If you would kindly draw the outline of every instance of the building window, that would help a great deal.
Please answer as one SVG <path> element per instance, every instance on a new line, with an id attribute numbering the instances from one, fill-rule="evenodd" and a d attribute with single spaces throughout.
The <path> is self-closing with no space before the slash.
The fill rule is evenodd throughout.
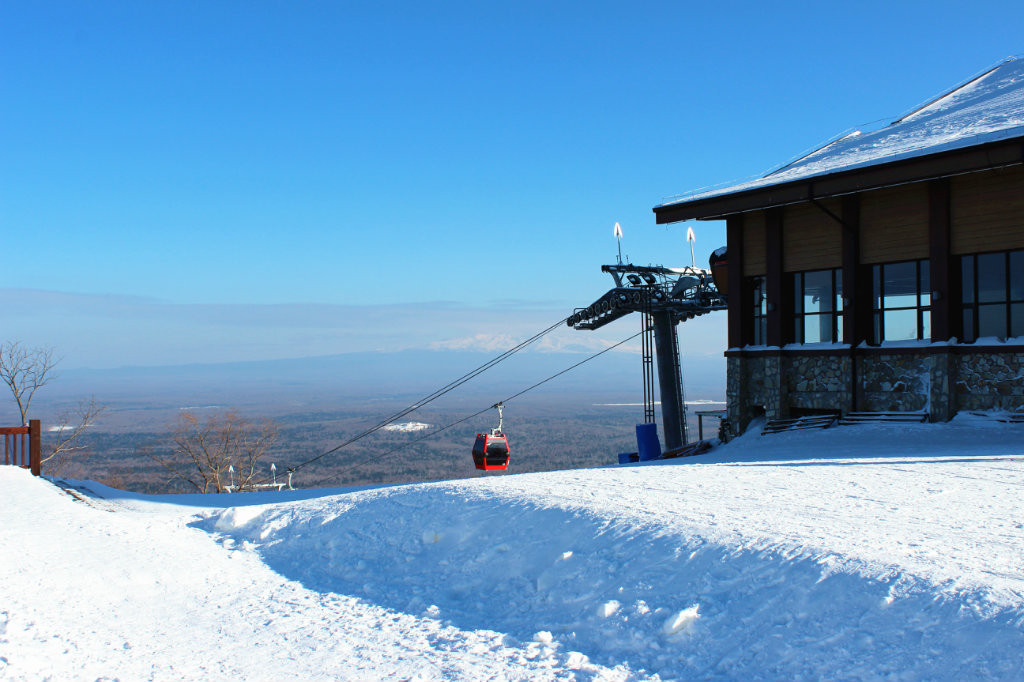
<path id="1" fill-rule="evenodd" d="M 968 255 L 961 258 L 963 321 L 963 340 L 970 343 L 981 337 L 1007 338 L 1024 336 L 1024 250 Z"/>
<path id="2" fill-rule="evenodd" d="M 837 342 L 842 340 L 842 273 L 840 269 L 799 272 L 793 275 L 795 339 L 799 343 L 808 343 Z"/>
<path id="3" fill-rule="evenodd" d="M 766 278 L 762 276 L 752 278 L 751 282 L 751 286 L 753 297 L 753 338 L 752 340 L 754 345 L 767 345 L 767 322 Z"/>
<path id="4" fill-rule="evenodd" d="M 926 259 L 873 266 L 873 295 L 872 304 L 874 324 L 874 342 L 901 340 L 930 339 L 930 298 L 929 263 Z"/>

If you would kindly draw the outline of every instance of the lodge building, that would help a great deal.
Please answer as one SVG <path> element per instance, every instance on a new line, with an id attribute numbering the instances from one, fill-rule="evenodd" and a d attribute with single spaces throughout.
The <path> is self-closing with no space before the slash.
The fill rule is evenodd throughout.
<path id="1" fill-rule="evenodd" d="M 934 421 L 947 420 L 961 410 L 1019 410 L 1024 408 L 1024 59 L 1010 59 L 879 130 L 847 135 L 761 178 L 726 188 L 675 198 L 654 208 L 658 224 L 695 220 L 726 220 L 728 324 L 727 379 L 728 420 L 735 432 L 742 432 L 754 417 L 773 419 L 812 414 L 875 411 L 923 411 Z"/>

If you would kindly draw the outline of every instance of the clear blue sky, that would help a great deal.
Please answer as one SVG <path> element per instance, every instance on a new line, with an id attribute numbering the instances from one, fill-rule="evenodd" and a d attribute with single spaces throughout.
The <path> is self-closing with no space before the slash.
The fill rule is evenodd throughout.
<path id="1" fill-rule="evenodd" d="M 474 310 L 505 311 L 524 325 L 590 302 L 611 283 L 597 268 L 615 258 L 614 222 L 624 227 L 623 251 L 638 263 L 689 264 L 684 227 L 656 227 L 651 209 L 667 195 L 760 173 L 852 126 L 895 116 L 1009 55 L 1024 52 L 1024 2 L 697 3 L 405 2 L 3 2 L 0 6 L 0 224 L 6 245 L 0 299 L 37 304 L 38 314 L 2 312 L 3 334 L 66 347 L 70 364 L 112 365 L 153 335 L 193 340 L 199 357 L 207 333 L 211 359 L 231 358 L 232 333 L 212 334 L 197 317 L 261 311 L 260 349 L 237 359 L 365 350 L 322 331 L 314 318 L 345 306 L 463 307 L 471 329 Z M 696 224 L 699 261 L 725 240 L 721 224 Z M 156 345 L 129 361 L 156 364 L 186 359 Z M 417 332 L 426 340 L 459 336 L 429 316 Z M 310 320 L 273 323 L 273 305 L 309 311 Z M 60 317 L 74 307 L 78 342 Z M 149 316 L 123 312 L 125 304 L 155 306 Z M 146 325 L 145 319 L 161 319 L 167 333 Z"/>

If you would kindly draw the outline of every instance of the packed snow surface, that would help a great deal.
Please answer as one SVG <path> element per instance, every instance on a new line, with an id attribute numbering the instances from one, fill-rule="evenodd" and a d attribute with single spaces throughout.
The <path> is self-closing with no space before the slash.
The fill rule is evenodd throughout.
<path id="1" fill-rule="evenodd" d="M 0 529 L 0 679 L 599 679 L 1022 679 L 1024 669 L 1024 426 L 962 417 L 949 424 L 864 425 L 763 436 L 751 433 L 698 458 L 603 468 L 385 487 L 206 496 L 141 496 L 86 483 L 40 480 L 12 467 L 0 467 L 5 514 Z"/>
<path id="2" fill-rule="evenodd" d="M 757 179 L 724 187 L 687 193 L 665 200 L 663 206 L 765 187 L 837 172 L 1017 137 L 1024 135 L 1024 59 L 1008 59 L 991 70 L 878 130 L 868 132 L 854 131 L 775 171 Z"/>

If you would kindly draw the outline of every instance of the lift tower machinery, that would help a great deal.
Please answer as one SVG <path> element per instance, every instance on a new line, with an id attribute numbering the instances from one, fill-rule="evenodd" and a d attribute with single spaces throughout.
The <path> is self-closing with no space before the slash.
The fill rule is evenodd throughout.
<path id="1" fill-rule="evenodd" d="M 714 271 L 691 267 L 676 268 L 619 264 L 602 266 L 601 270 L 610 274 L 616 285 L 588 307 L 575 309 L 567 320 L 567 325 L 577 330 L 595 330 L 634 311 L 644 315 L 643 328 L 646 334 L 653 328 L 654 350 L 657 360 L 663 426 L 666 451 L 678 448 L 688 443 L 677 328 L 678 323 L 727 307 L 724 288 L 716 286 L 716 281 L 724 283 L 717 266 Z M 645 418 L 653 421 L 653 386 L 649 386 L 650 346 L 644 343 Z M 723 258 L 714 266 L 724 265 Z"/>

